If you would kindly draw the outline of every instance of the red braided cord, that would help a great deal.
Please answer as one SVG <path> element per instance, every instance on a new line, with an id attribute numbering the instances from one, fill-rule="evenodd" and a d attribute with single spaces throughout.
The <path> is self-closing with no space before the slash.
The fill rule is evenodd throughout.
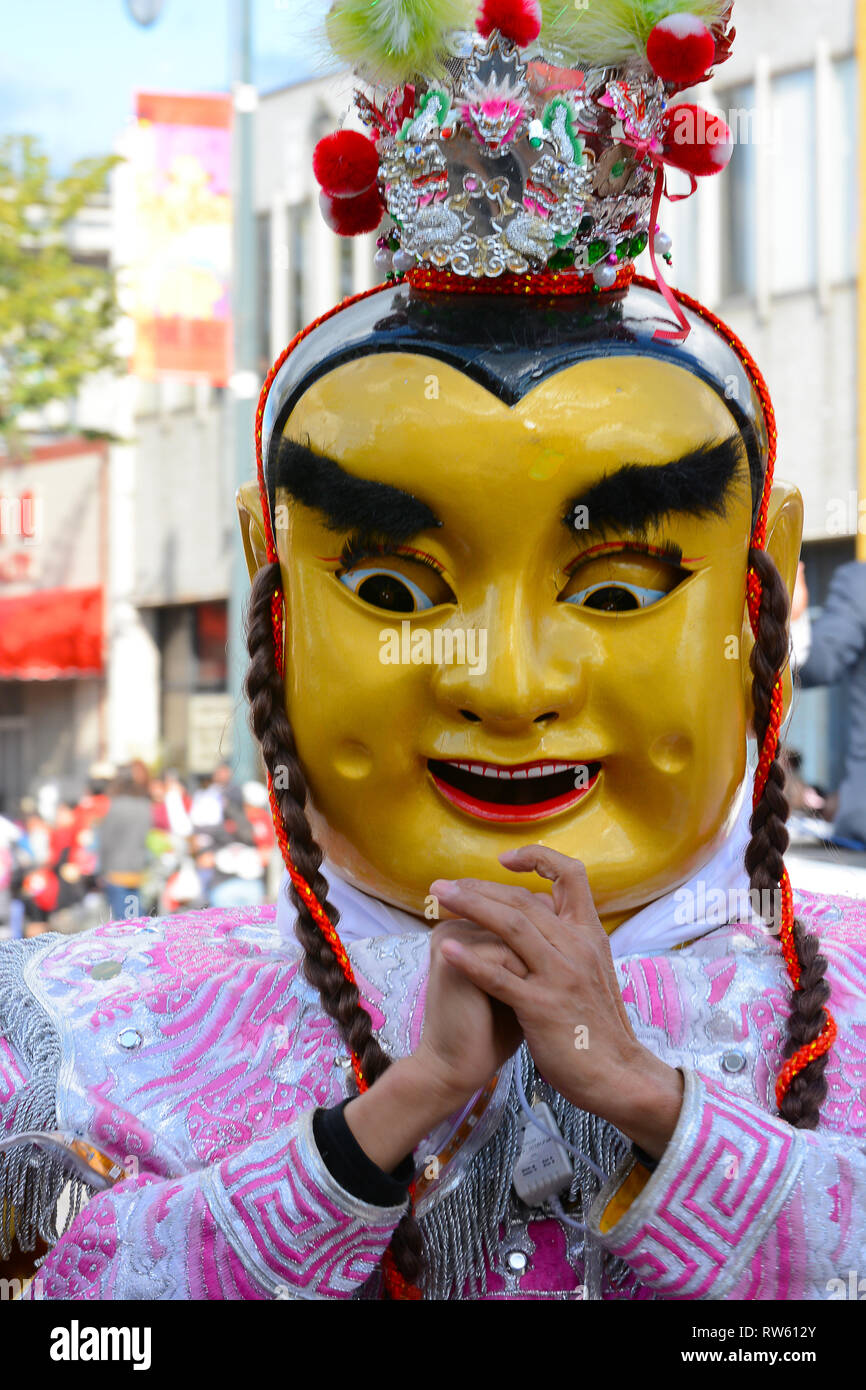
<path id="1" fill-rule="evenodd" d="M 767 516 L 777 454 L 777 429 L 774 407 L 764 378 L 751 354 L 734 331 L 715 314 L 686 293 L 674 289 L 675 298 L 711 324 L 737 353 L 760 399 L 768 436 L 768 458 L 762 498 L 751 541 L 753 548 L 765 549 Z M 781 673 L 777 673 L 771 697 L 770 717 L 760 751 L 753 791 L 753 809 L 759 804 L 764 792 L 769 772 L 777 753 L 784 711 Z M 793 1080 L 813 1059 L 829 1051 L 837 1035 L 836 1024 L 830 1011 L 825 1007 L 825 1024 L 817 1039 L 799 1049 L 783 1066 L 776 1081 L 776 1100 L 779 1108 Z M 793 895 L 787 869 L 783 868 L 780 883 L 782 906 L 780 929 L 780 944 L 792 986 L 799 990 L 801 972 L 793 937 L 794 923 Z M 754 569 L 750 567 L 747 574 L 747 604 L 752 632 L 757 636 L 763 587 Z M 648 288 L 655 288 L 654 282 L 644 277 L 636 277 L 635 283 Z"/>

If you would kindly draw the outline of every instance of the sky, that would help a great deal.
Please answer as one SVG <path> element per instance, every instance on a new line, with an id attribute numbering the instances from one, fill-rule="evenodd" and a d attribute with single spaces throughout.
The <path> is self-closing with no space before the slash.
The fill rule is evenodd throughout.
<path id="1" fill-rule="evenodd" d="M 0 0 L 3 39 L 0 48 L 0 134 L 27 133 L 39 136 L 57 172 L 64 172 L 75 158 L 111 152 L 117 134 L 132 116 L 134 92 L 139 89 L 184 92 L 227 91 L 231 75 L 231 16 L 239 0 L 164 0 L 161 16 L 151 27 L 139 27 L 128 14 L 125 0 Z M 314 34 L 329 0 L 254 0 L 255 81 L 262 92 L 279 88 L 324 69 Z"/>

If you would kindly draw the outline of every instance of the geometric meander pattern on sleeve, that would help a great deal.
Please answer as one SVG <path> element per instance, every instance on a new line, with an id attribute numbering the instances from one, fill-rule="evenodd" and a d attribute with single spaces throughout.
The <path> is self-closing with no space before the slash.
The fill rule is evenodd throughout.
<path id="1" fill-rule="evenodd" d="M 634 1164 L 631 1158 L 604 1186 L 593 1207 L 592 1222 L 604 1247 L 628 1261 L 642 1282 L 666 1298 L 723 1298 L 773 1223 L 799 1173 L 803 1158 L 802 1136 L 783 1122 L 739 1101 L 691 1071 L 687 1073 L 683 1106 L 675 1134 L 648 1185 L 609 1234 L 601 1235 L 598 1223 L 605 1208 Z"/>
<path id="2" fill-rule="evenodd" d="M 244 1256 L 250 1273 L 283 1297 L 318 1298 L 349 1298 L 378 1270 L 395 1228 L 407 1208 L 406 1201 L 394 1207 L 373 1206 L 354 1197 L 336 1183 L 320 1157 L 312 1135 L 312 1113 L 299 1117 L 278 1147 L 265 1140 L 229 1158 L 208 1174 L 208 1192 L 223 1228 L 235 1249 Z"/>

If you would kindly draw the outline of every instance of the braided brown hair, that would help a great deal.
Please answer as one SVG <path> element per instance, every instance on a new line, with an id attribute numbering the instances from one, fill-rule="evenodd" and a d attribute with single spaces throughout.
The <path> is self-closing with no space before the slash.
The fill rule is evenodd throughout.
<path id="1" fill-rule="evenodd" d="M 758 629 L 750 661 L 753 678 L 754 729 L 760 747 L 770 722 L 771 697 L 776 678 L 788 659 L 788 618 L 791 600 L 781 575 L 765 549 L 751 548 L 748 563 L 763 584 Z M 750 824 L 751 838 L 744 857 L 752 888 L 777 905 L 777 891 L 784 868 L 783 855 L 789 841 L 786 823 L 789 807 L 784 792 L 785 774 L 777 753 L 770 767 L 763 795 L 754 810 Z M 800 1047 L 817 1039 L 825 1021 L 824 1008 L 830 993 L 825 977 L 828 961 L 820 954 L 818 938 L 808 933 L 801 922 L 794 920 L 793 937 L 801 972 L 799 988 L 793 990 L 784 1054 L 789 1059 Z M 793 1126 L 804 1129 L 816 1129 L 828 1086 L 824 1074 L 827 1061 L 826 1053 L 810 1061 L 794 1078 L 781 1103 L 779 1114 Z M 772 914 L 772 924 L 778 926 L 778 906 Z"/>
<path id="2" fill-rule="evenodd" d="M 271 602 L 274 591 L 282 586 L 279 562 L 264 565 L 254 577 L 247 615 L 247 644 L 250 658 L 245 687 L 250 706 L 250 725 L 261 746 L 265 765 L 272 779 L 279 810 L 288 838 L 292 860 L 336 928 L 340 918 L 337 910 L 328 900 L 329 885 L 320 870 L 324 853 L 314 839 L 305 810 L 308 790 L 285 707 L 285 688 L 276 668 Z M 304 951 L 304 971 L 309 983 L 318 991 L 325 1011 L 338 1025 L 347 1047 L 358 1056 L 364 1074 L 370 1085 L 385 1072 L 391 1061 L 374 1036 L 370 1015 L 361 1004 L 357 987 L 346 979 L 329 942 L 323 936 L 301 896 L 290 881 L 289 890 L 297 914 L 296 933 Z M 423 1271 L 421 1232 L 413 1215 L 407 1212 L 396 1229 L 389 1248 L 390 1264 L 409 1285 L 416 1285 Z"/>

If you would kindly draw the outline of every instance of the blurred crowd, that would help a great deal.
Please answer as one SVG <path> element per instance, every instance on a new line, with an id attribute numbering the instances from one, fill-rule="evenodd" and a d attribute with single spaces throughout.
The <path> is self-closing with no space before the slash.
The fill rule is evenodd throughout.
<path id="1" fill-rule="evenodd" d="M 154 777 L 142 761 L 118 768 L 99 763 L 91 768 L 87 792 L 74 803 L 62 800 L 53 785 L 42 786 L 35 797 L 23 800 L 18 818 L 0 817 L 0 936 L 31 936 L 47 929 L 74 933 L 106 920 L 172 913 L 211 906 L 231 907 L 259 904 L 275 893 L 280 868 L 265 788 L 260 782 L 234 783 L 229 765 L 222 764 L 193 788 L 171 769 Z"/>

